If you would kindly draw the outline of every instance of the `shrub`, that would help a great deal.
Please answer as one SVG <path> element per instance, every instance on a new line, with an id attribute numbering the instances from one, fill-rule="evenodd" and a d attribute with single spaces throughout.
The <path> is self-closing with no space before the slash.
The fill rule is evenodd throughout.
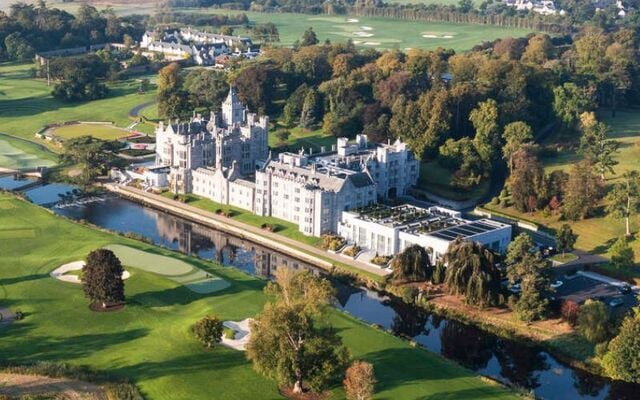
<path id="1" fill-rule="evenodd" d="M 566 300 L 562 303 L 561 310 L 561 315 L 563 320 L 564 320 L 572 326 L 576 326 L 578 320 L 580 309 L 579 305 L 575 302 L 570 300 Z"/>
<path id="2" fill-rule="evenodd" d="M 225 338 L 231 340 L 235 339 L 236 332 L 233 329 L 225 327 L 223 329 L 223 333 Z"/>
<path id="3" fill-rule="evenodd" d="M 335 235 L 326 234 L 322 236 L 322 240 L 321 247 L 326 250 L 336 251 L 343 247 L 345 243 L 345 241 L 342 237 Z"/>
<path id="4" fill-rule="evenodd" d="M 355 257 L 359 254 L 361 250 L 360 246 L 354 245 L 345 249 L 344 254 L 351 257 Z"/>
<path id="5" fill-rule="evenodd" d="M 193 327 L 193 331 L 197 339 L 207 348 L 214 347 L 215 343 L 219 343 L 222 337 L 224 327 L 222 321 L 215 316 L 207 316 L 198 321 Z"/>
<path id="6" fill-rule="evenodd" d="M 418 294 L 418 289 L 412 286 L 406 286 L 402 288 L 401 294 L 402 298 L 405 303 L 410 304 L 414 302 Z"/>

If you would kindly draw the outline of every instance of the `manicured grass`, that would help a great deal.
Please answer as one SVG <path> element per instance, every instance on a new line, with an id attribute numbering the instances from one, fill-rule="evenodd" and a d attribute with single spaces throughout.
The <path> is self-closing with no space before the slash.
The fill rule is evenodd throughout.
<path id="1" fill-rule="evenodd" d="M 138 94 L 139 82 L 140 77 L 108 85 L 111 92 L 107 98 L 88 102 L 68 103 L 55 99 L 51 94 L 53 87 L 48 87 L 45 80 L 32 78 L 30 72 L 34 64 L 23 64 L 5 63 L 0 65 L 0 131 L 29 140 L 34 140 L 34 134 L 45 125 L 70 121 L 112 121 L 119 127 L 127 127 L 131 122 L 128 116 L 129 110 L 139 104 L 151 101 L 155 98 L 155 91 L 151 90 L 144 94 Z M 144 76 L 154 81 L 155 75 Z"/>
<path id="2" fill-rule="evenodd" d="M 224 205 L 192 194 L 181 196 L 186 200 L 186 204 L 214 213 L 220 210 L 226 213 L 230 212 L 233 219 L 243 222 L 256 227 L 261 228 L 263 224 L 269 224 L 276 227 L 275 233 L 308 244 L 316 246 L 320 243 L 321 239 L 316 237 L 307 236 L 298 230 L 298 226 L 292 223 L 273 217 L 264 217 L 255 215 L 249 211 L 236 207 L 228 205 Z M 170 192 L 166 192 L 162 195 L 168 198 L 173 198 L 174 194 Z"/>
<path id="3" fill-rule="evenodd" d="M 122 129 L 111 125 L 89 124 L 84 124 L 79 124 L 69 125 L 53 129 L 53 135 L 62 139 L 71 139 L 83 136 L 91 136 L 103 140 L 110 141 L 130 135 L 128 131 Z"/>
<path id="4" fill-rule="evenodd" d="M 478 185 L 466 190 L 464 189 L 456 188 L 451 185 L 452 177 L 452 173 L 448 170 L 440 165 L 437 161 L 421 162 L 418 187 L 429 192 L 442 197 L 453 200 L 462 201 L 480 197 L 488 190 L 489 181 L 485 180 Z"/>
<path id="5" fill-rule="evenodd" d="M 26 317 L 3 330 L 0 351 L 4 362 L 14 364 L 46 360 L 88 366 L 132 381 L 138 385 L 147 399 L 279 399 L 276 384 L 256 374 L 243 353 L 220 346 L 208 352 L 193 338 L 190 328 L 197 319 L 212 313 L 225 320 L 239 320 L 254 316 L 262 309 L 265 299 L 262 290 L 265 282 L 230 268 L 226 268 L 70 222 L 33 205 L 6 195 L 0 195 L 0 201 L 12 203 L 13 209 L 0 212 L 0 223 L 7 228 L 38 228 L 39 238 L 0 241 L 0 305 L 25 312 Z M 404 341 L 364 325 L 333 309 L 329 319 L 350 350 L 353 358 L 373 361 L 380 382 L 377 386 L 378 398 L 401 399 L 447 398 L 500 399 L 517 398 L 503 389 L 487 383 L 460 367 L 424 350 L 412 348 Z M 127 305 L 121 312 L 95 313 L 89 310 L 79 285 L 63 284 L 47 274 L 61 264 L 83 258 L 90 250 L 114 243 L 182 260 L 223 278 L 232 284 L 227 290 L 207 295 L 196 294 L 165 278 L 139 270 L 126 282 Z M 341 388 L 335 388 L 332 398 L 344 398 Z"/>
<path id="6" fill-rule="evenodd" d="M 139 269 L 148 272 L 160 275 L 165 276 L 174 281 L 182 284 L 196 293 L 205 294 L 211 293 L 229 288 L 229 283 L 221 278 L 213 276 L 200 269 L 196 268 L 192 265 L 180 260 L 170 257 L 151 253 L 127 246 L 115 244 L 104 247 L 114 252 L 124 265 Z"/>
<path id="7" fill-rule="evenodd" d="M 307 130 L 299 127 L 287 128 L 279 127 L 269 133 L 269 147 L 273 149 L 284 150 L 294 152 L 302 148 L 308 153 L 311 148 L 314 153 L 320 152 L 322 147 L 324 147 L 326 151 L 330 151 L 333 145 L 335 145 L 337 140 L 334 136 L 324 134 L 321 129 Z M 285 143 L 280 142 L 276 135 L 280 131 L 289 131 L 290 135 L 288 139 Z"/>
<path id="8" fill-rule="evenodd" d="M 550 257 L 552 260 L 562 264 L 574 261 L 578 259 L 578 258 L 579 257 L 574 254 L 570 253 L 565 253 L 564 255 L 560 253 Z"/>
<path id="9" fill-rule="evenodd" d="M 55 165 L 58 160 L 58 156 L 50 151 L 45 147 L 25 140 L 5 135 L 0 133 L 0 168 L 7 168 L 17 169 L 26 168 L 33 168 L 41 166 L 49 167 Z"/>

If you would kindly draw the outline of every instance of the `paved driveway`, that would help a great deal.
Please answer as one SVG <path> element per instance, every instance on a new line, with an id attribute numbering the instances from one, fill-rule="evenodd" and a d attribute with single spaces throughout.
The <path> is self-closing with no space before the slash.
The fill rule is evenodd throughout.
<path id="1" fill-rule="evenodd" d="M 618 287 L 583 276 L 578 275 L 570 280 L 564 277 L 558 277 L 563 281 L 563 285 L 556 290 L 556 297 L 561 299 L 572 300 L 579 304 L 583 304 L 588 299 L 598 299 L 607 304 L 614 298 L 622 298 L 625 303 L 621 306 L 615 308 L 620 309 L 628 309 L 638 304 L 637 296 L 634 292 L 624 295 L 619 291 Z"/>

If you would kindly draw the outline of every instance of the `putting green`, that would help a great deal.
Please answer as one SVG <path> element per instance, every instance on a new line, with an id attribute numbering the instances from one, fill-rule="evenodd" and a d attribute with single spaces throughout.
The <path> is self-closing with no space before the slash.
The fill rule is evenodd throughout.
<path id="1" fill-rule="evenodd" d="M 85 136 L 90 136 L 104 140 L 115 140 L 122 137 L 128 136 L 130 133 L 127 131 L 112 125 L 104 124 L 87 124 L 79 123 L 60 127 L 52 130 L 53 135 L 62 139 L 70 139 Z"/>
<path id="2" fill-rule="evenodd" d="M 0 167 L 16 169 L 25 168 L 33 168 L 43 166 L 52 166 L 56 164 L 54 160 L 55 156 L 40 148 L 35 144 L 31 143 L 4 135 L 0 135 Z"/>
<path id="3" fill-rule="evenodd" d="M 185 262 L 177 259 L 147 252 L 122 245 L 114 244 L 113 245 L 104 246 L 115 253 L 122 263 L 124 265 L 167 277 L 172 280 L 183 285 L 193 291 L 200 294 L 207 294 L 226 289 L 230 284 L 222 278 L 216 277 Z"/>

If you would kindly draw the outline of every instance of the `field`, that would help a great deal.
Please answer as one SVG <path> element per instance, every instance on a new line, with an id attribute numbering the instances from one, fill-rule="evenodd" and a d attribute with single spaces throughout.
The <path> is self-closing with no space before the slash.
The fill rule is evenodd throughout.
<path id="1" fill-rule="evenodd" d="M 21 169 L 27 169 L 42 166 L 52 166 L 56 164 L 57 160 L 57 156 L 44 147 L 34 143 L 24 140 L 5 135 L 0 133 L 0 168 Z"/>
<path id="2" fill-rule="evenodd" d="M 31 64 L 18 64 L 6 63 L 0 65 L 0 130 L 5 133 L 34 141 L 34 134 L 45 125 L 70 121 L 109 121 L 122 128 L 127 126 L 132 122 L 128 117 L 129 110 L 137 105 L 154 100 L 156 91 L 151 90 L 145 94 L 138 94 L 139 82 L 141 77 L 109 85 L 110 93 L 108 98 L 93 101 L 76 103 L 68 103 L 57 100 L 51 94 L 52 87 L 47 86 L 46 81 L 32 78 L 31 69 L 35 67 Z M 156 75 L 144 77 L 154 80 Z"/>
<path id="3" fill-rule="evenodd" d="M 620 111 L 615 118 L 611 118 L 609 112 L 600 114 L 601 119 L 611 127 L 610 136 L 621 142 L 620 152 L 615 156 L 620 163 L 614 167 L 616 175 L 607 177 L 607 186 L 614 184 L 621 174 L 630 169 L 640 169 L 640 111 Z M 577 247 L 584 250 L 592 251 L 599 254 L 608 255 L 609 249 L 615 240 L 624 234 L 624 220 L 616 220 L 605 217 L 603 207 L 600 207 L 597 217 L 571 222 L 572 229 L 578 234 Z M 562 149 L 557 156 L 542 159 L 546 171 L 561 170 L 569 171 L 571 166 L 581 158 L 575 151 Z M 543 216 L 539 213 L 533 214 L 520 213 L 512 207 L 506 208 L 498 206 L 487 205 L 488 208 L 533 221 L 555 229 L 567 221 L 560 221 L 557 216 Z M 577 138 L 553 137 L 545 144 L 554 147 L 563 145 Z M 636 216 L 631 219 L 631 230 L 637 233 L 640 228 L 640 217 Z M 637 256 L 640 256 L 640 239 L 637 235 L 631 244 L 635 251 Z"/>
<path id="4" fill-rule="evenodd" d="M 126 136 L 130 135 L 130 132 L 111 125 L 91 124 L 87 124 L 79 123 L 81 124 L 76 124 L 64 126 L 58 128 L 52 129 L 51 133 L 55 136 L 62 139 L 71 139 L 83 136 L 92 136 L 99 139 L 110 141 Z"/>
<path id="5" fill-rule="evenodd" d="M 413 48 L 433 49 L 439 47 L 452 48 L 457 51 L 465 51 L 482 42 L 508 36 L 524 36 L 531 31 L 524 29 L 503 28 L 495 26 L 467 24 L 437 23 L 400 20 L 391 18 L 335 16 L 326 16 L 280 13 L 266 13 L 246 12 L 250 21 L 257 23 L 273 22 L 278 28 L 281 40 L 280 45 L 289 46 L 301 38 L 303 33 L 308 28 L 312 26 L 321 42 L 328 39 L 334 42 L 343 42 L 349 39 L 353 40 L 356 45 L 363 47 L 404 49 Z M 232 14 L 237 12 L 226 10 L 210 10 L 219 13 Z"/>
<path id="6" fill-rule="evenodd" d="M 265 300 L 262 290 L 265 281 L 211 263 L 189 258 L 161 249 L 79 225 L 54 216 L 47 211 L 7 195 L 0 195 L 0 222 L 5 230 L 34 229 L 37 239 L 0 240 L 0 306 L 25 312 L 26 318 L 3 330 L 0 351 L 4 362 L 16 364 L 44 360 L 90 366 L 116 376 L 127 378 L 138 384 L 147 399 L 232 399 L 247 398 L 272 399 L 280 398 L 275 384 L 256 374 L 242 353 L 221 346 L 206 352 L 193 338 L 189 326 L 206 314 L 215 314 L 226 320 L 239 320 L 258 314 Z M 354 357 L 374 363 L 380 382 L 377 386 L 378 398 L 399 399 L 451 398 L 496 399 L 515 398 L 501 388 L 487 383 L 465 370 L 427 351 L 412 348 L 405 342 L 386 333 L 364 325 L 337 311 L 330 312 L 330 321 L 338 331 Z M 126 283 L 127 304 L 124 310 L 114 313 L 94 313 L 89 310 L 81 289 L 76 285 L 55 280 L 47 274 L 61 264 L 83 258 L 91 250 L 114 242 L 184 261 L 228 281 L 231 285 L 228 289 L 207 295 L 197 294 L 168 279 L 137 269 Z M 333 398 L 344 398 L 340 388 L 335 388 Z"/>

